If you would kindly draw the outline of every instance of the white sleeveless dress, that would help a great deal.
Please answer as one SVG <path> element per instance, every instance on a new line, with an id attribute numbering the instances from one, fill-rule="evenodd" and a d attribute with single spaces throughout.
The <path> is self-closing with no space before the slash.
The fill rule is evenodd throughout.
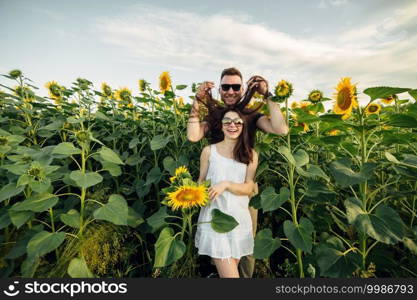
<path id="1" fill-rule="evenodd" d="M 222 259 L 231 258 L 239 258 L 253 253 L 254 241 L 252 230 L 252 222 L 249 211 L 249 197 L 236 195 L 226 190 L 216 199 L 212 201 L 206 206 L 201 208 L 198 220 L 198 222 L 210 222 L 212 218 L 211 211 L 214 209 L 218 209 L 223 212 L 234 217 L 239 224 L 232 231 L 225 233 L 219 233 L 213 230 L 210 223 L 206 223 L 198 224 L 195 239 L 195 245 L 198 249 L 198 254 L 203 255 L 208 255 L 213 258 L 218 258 Z M 237 183 L 244 183 L 246 175 L 247 165 L 230 158 L 227 158 L 219 154 L 215 145 L 210 145 L 209 167 L 206 180 L 210 179 L 212 186 L 222 181 L 228 180 Z"/>

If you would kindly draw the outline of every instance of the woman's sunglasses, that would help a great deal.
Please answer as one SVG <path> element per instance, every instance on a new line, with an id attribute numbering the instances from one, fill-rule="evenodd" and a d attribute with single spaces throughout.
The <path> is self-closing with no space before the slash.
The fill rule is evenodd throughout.
<path id="1" fill-rule="evenodd" d="M 231 119 L 226 117 L 222 119 L 222 124 L 226 126 L 231 126 L 232 123 L 234 123 L 236 127 L 240 127 L 243 126 L 244 122 L 241 118 L 239 118 Z"/>
<path id="2" fill-rule="evenodd" d="M 222 90 L 226 92 L 231 88 L 236 92 L 240 90 L 241 88 L 241 84 L 221 84 L 221 86 Z"/>

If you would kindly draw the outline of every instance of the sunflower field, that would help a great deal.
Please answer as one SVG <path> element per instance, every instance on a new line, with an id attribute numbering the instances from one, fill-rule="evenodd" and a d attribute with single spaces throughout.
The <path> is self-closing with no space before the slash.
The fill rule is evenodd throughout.
<path id="1" fill-rule="evenodd" d="M 115 89 L 104 83 L 98 89 L 87 79 L 77 78 L 69 88 L 51 80 L 45 85 L 50 97 L 39 97 L 38 87 L 18 69 L 3 75 L 9 83 L 0 87 L 0 273 L 2 277 L 157 277 L 178 278 L 203 277 L 211 265 L 198 256 L 193 242 L 199 208 L 207 203 L 206 190 L 208 182 L 197 184 L 200 153 L 207 140 L 192 144 L 186 137 L 186 126 L 191 105 L 177 95 L 188 86 L 173 84 L 167 71 L 161 74 L 159 88 L 153 88 L 146 80 L 139 80 L 137 92 L 124 88 Z M 293 86 L 285 80 L 276 81 L 273 100 L 279 102 L 290 127 L 287 137 L 257 132 L 256 147 L 261 159 L 256 176 L 259 192 L 249 204 L 259 210 L 254 256 L 256 260 L 254 278 L 294 277 L 417 277 L 417 90 L 409 87 L 372 87 L 361 90 L 350 78 L 342 78 L 336 85 L 335 93 L 328 98 L 318 89 L 306 94 L 306 100 L 294 101 L 290 98 Z M 218 210 L 213 213 L 212 226 L 217 232 L 228 232 L 236 226 L 234 219 Z M 250 105 L 264 100 L 258 96 Z M 331 109 L 324 109 L 327 103 L 332 105 Z M 198 84 L 192 84 L 193 94 Z M 262 110 L 268 115 L 266 104 Z"/>

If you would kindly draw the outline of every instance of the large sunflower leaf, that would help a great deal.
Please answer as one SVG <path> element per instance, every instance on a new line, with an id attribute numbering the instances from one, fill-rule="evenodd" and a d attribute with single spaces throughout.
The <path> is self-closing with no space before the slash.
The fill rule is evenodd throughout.
<path id="1" fill-rule="evenodd" d="M 101 207 L 94 211 L 93 216 L 97 219 L 105 220 L 117 225 L 128 225 L 127 221 L 128 217 L 128 206 L 126 201 L 123 196 L 116 194 L 112 194 L 109 198 L 108 203 L 107 203 Z"/>
<path id="2" fill-rule="evenodd" d="M 289 199 L 290 193 L 287 187 L 281 187 L 280 192 L 280 194 L 276 194 L 274 188 L 272 187 L 268 187 L 266 188 L 265 188 L 261 195 L 261 205 L 264 212 L 273 211 L 277 209 L 284 203 Z"/>
<path id="3" fill-rule="evenodd" d="M 173 229 L 169 227 L 165 227 L 160 233 L 158 239 L 155 244 L 155 255 L 154 268 L 161 267 L 169 266 L 170 265 L 179 259 L 184 255 L 186 248 L 184 242 L 174 235 Z"/>
<path id="4" fill-rule="evenodd" d="M 363 210 L 361 202 L 355 198 L 348 198 L 345 203 L 348 221 L 351 224 L 361 232 L 364 233 L 378 241 L 387 244 L 395 244 L 403 239 L 405 226 L 397 212 L 391 208 L 383 204 L 381 204 L 376 208 L 375 213 L 371 214 Z"/>
<path id="5" fill-rule="evenodd" d="M 229 215 L 222 212 L 218 209 L 213 209 L 212 211 L 212 215 L 211 226 L 213 230 L 219 233 L 223 233 L 228 232 L 232 230 L 237 226 L 239 225 L 235 218 Z"/>
<path id="6" fill-rule="evenodd" d="M 406 88 L 390 87 L 382 86 L 380 87 L 374 87 L 368 88 L 363 91 L 366 94 L 371 97 L 371 101 L 381 98 L 385 98 L 392 95 L 402 93 L 411 90 L 410 88 Z"/>
<path id="7" fill-rule="evenodd" d="M 264 259 L 269 257 L 274 251 L 280 247 L 281 243 L 280 239 L 278 238 L 273 238 L 271 229 L 267 228 L 269 229 L 264 229 L 260 231 L 256 234 L 256 236 L 254 244 L 254 255 L 253 253 L 254 258 L 259 259 Z"/>
<path id="8" fill-rule="evenodd" d="M 283 225 L 285 235 L 289 240 L 292 245 L 296 248 L 298 248 L 308 253 L 311 253 L 312 245 L 312 234 L 314 230 L 314 226 L 309 219 L 302 217 L 298 225 L 295 225 L 292 221 L 286 220 Z"/>
<path id="9" fill-rule="evenodd" d="M 41 231 L 33 236 L 27 245 L 27 249 L 28 257 L 33 257 L 37 256 L 40 257 L 54 250 L 58 247 L 64 242 L 65 238 L 65 232 L 53 232 Z"/>

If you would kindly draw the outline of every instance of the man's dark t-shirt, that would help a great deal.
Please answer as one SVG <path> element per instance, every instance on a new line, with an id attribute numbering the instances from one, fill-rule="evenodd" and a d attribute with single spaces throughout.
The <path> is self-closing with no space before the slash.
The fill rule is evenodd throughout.
<path id="1" fill-rule="evenodd" d="M 255 114 L 247 115 L 246 118 L 246 124 L 248 124 L 248 126 L 249 144 L 251 148 L 254 148 L 255 140 L 255 138 L 257 127 L 256 123 L 260 117 L 264 116 L 264 114 L 260 113 L 253 113 Z M 206 134 L 206 136 L 208 139 L 210 144 L 218 143 L 224 139 L 224 134 L 223 134 L 221 125 L 215 128 L 209 128 Z M 203 121 L 207 121 L 206 117 Z M 220 121 L 219 119 L 219 124 L 221 124 Z"/>

